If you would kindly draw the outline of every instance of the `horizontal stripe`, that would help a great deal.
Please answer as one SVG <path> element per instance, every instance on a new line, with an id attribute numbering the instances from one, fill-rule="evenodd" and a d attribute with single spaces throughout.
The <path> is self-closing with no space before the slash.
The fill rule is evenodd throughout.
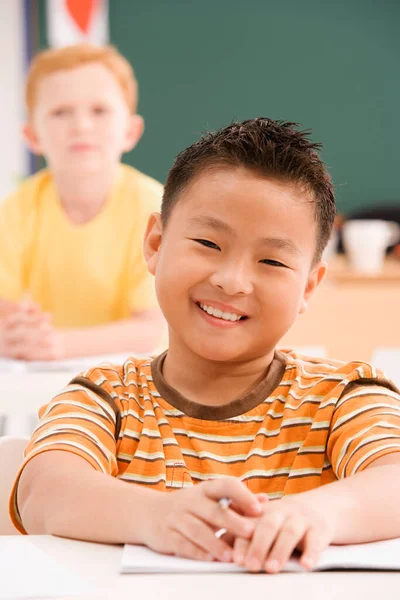
<path id="1" fill-rule="evenodd" d="M 143 418 L 133 409 L 129 409 L 127 410 L 122 410 L 120 414 L 121 414 L 121 418 L 124 418 L 131 417 L 143 424 L 144 422 L 144 417 L 150 416 L 154 416 L 154 414 L 150 414 L 146 410 L 147 414 L 145 413 Z"/>
<path id="2" fill-rule="evenodd" d="M 109 427 L 106 426 L 104 422 L 94 417 L 93 414 L 81 412 L 77 413 L 73 412 L 69 412 L 66 414 L 57 414 L 53 416 L 49 416 L 45 418 L 41 418 L 35 430 L 37 432 L 43 429 L 48 427 L 52 424 L 57 423 L 60 421 L 66 422 L 77 421 L 77 422 L 90 423 L 96 426 L 113 439 L 114 439 Z"/>
<path id="3" fill-rule="evenodd" d="M 340 417 L 333 426 L 332 431 L 336 431 L 340 427 L 347 423 L 354 418 L 369 412 L 373 411 L 377 411 L 378 414 L 382 415 L 379 409 L 384 409 L 386 408 L 391 409 L 395 408 L 392 405 L 384 403 L 374 403 L 376 404 L 364 405 L 360 407 L 360 408 Z M 394 416 L 397 413 L 393 412 Z"/>
<path id="4" fill-rule="evenodd" d="M 103 410 L 98 406 L 89 405 L 82 402 L 75 401 L 69 398 L 61 400 L 62 396 L 57 395 L 47 407 L 41 416 L 43 418 L 51 412 L 53 412 L 55 408 L 64 406 L 67 407 L 79 408 L 84 412 L 90 412 L 102 417 L 103 418 L 108 421 L 110 421 L 109 414 L 105 415 Z M 59 398 L 59 400 L 55 399 Z"/>
<path id="5" fill-rule="evenodd" d="M 150 361 L 130 359 L 119 367 L 108 363 L 85 372 L 85 376 L 93 385 L 100 385 L 104 398 L 78 384 L 69 384 L 41 413 L 42 417 L 27 450 L 27 459 L 47 449 L 68 449 L 89 461 L 98 471 L 115 474 L 118 479 L 162 491 L 187 488 L 203 481 L 231 476 L 239 477 L 253 492 L 265 491 L 271 499 L 313 488 L 346 474 L 361 469 L 377 456 L 400 449 L 400 398 L 396 393 L 370 381 L 376 374 L 382 384 L 382 374 L 361 363 L 346 364 L 333 361 L 301 358 L 294 353 L 286 353 L 283 378 L 265 399 L 260 393 L 259 404 L 250 410 L 234 413 L 229 419 L 204 421 L 186 415 L 166 402 L 155 387 Z M 115 414 L 105 399 L 106 394 L 115 401 L 122 422 L 117 445 L 113 436 L 115 428 Z M 359 377 L 369 378 L 363 388 Z"/>
<path id="6" fill-rule="evenodd" d="M 56 426 L 50 429 L 46 429 L 45 432 L 35 436 L 35 443 L 40 443 L 44 440 L 56 435 L 65 435 L 71 433 L 74 435 L 75 433 L 81 435 L 85 438 L 90 440 L 93 444 L 99 448 L 103 455 L 108 461 L 111 455 L 109 448 L 102 443 L 102 441 L 93 432 L 86 428 L 71 423 L 66 426 Z"/>
<path id="7" fill-rule="evenodd" d="M 59 450 L 61 445 L 63 447 L 65 446 L 78 450 L 77 454 L 90 456 L 93 460 L 98 466 L 103 473 L 107 473 L 101 461 L 95 452 L 91 451 L 84 445 L 74 441 L 70 440 L 65 440 L 61 441 L 44 443 L 37 444 L 34 449 L 29 455 L 29 459 L 36 455 L 45 450 L 47 451 L 52 448 L 54 450 Z"/>
<path id="8" fill-rule="evenodd" d="M 346 474 L 347 468 L 351 460 L 360 450 L 366 446 L 373 444 L 378 441 L 380 442 L 386 442 L 393 440 L 398 440 L 400 443 L 400 431 L 398 435 L 378 434 L 372 435 L 367 437 L 363 437 L 351 452 L 352 453 L 348 453 L 343 469 Z M 380 447 L 384 445 L 381 443 Z"/>
<path id="9" fill-rule="evenodd" d="M 242 480 L 246 480 L 250 477 L 258 477 L 261 479 L 266 478 L 270 478 L 282 476 L 287 476 L 291 471 L 290 467 L 284 467 L 282 468 L 271 469 L 267 470 L 255 469 L 247 471 L 241 478 Z M 209 479 L 221 479 L 227 476 L 222 474 L 210 473 L 203 473 L 189 469 L 188 471 L 193 479 L 200 481 L 205 481 Z"/>
<path id="10" fill-rule="evenodd" d="M 358 431 L 353 435 L 348 437 L 346 442 L 343 446 L 339 454 L 337 462 L 337 468 L 339 472 L 343 458 L 347 455 L 347 462 L 351 458 L 352 454 L 349 455 L 348 452 L 350 446 L 356 439 L 361 438 L 364 440 L 370 439 L 370 436 L 366 437 L 369 432 L 374 429 L 383 429 L 387 430 L 387 434 L 376 434 L 381 436 L 389 435 L 390 430 L 397 431 L 397 435 L 400 436 L 400 432 L 398 428 L 391 424 L 383 421 L 370 423 L 369 425 Z"/>
<path id="11" fill-rule="evenodd" d="M 86 449 L 99 453 L 101 459 L 104 459 L 107 463 L 111 462 L 114 455 L 107 449 L 104 449 L 104 446 L 86 435 L 82 432 L 67 428 L 61 431 L 54 431 L 43 437 L 40 443 L 46 440 L 56 444 L 62 444 L 64 439 L 70 441 L 72 435 L 73 442 L 82 443 Z"/>
<path id="12" fill-rule="evenodd" d="M 369 387 L 362 386 L 362 389 L 358 388 L 358 390 L 353 392 L 349 392 L 348 394 L 344 394 L 342 398 L 337 402 L 337 408 L 340 408 L 344 403 L 357 398 L 366 397 L 370 397 L 371 399 L 376 396 L 392 397 L 392 398 L 400 402 L 400 397 L 391 390 L 377 386 L 367 386 Z"/>
<path id="13" fill-rule="evenodd" d="M 97 395 L 87 388 L 80 385 L 70 385 L 66 388 L 65 393 L 69 395 L 69 394 L 77 392 L 83 392 L 87 396 L 95 403 L 99 405 L 103 410 L 103 412 L 107 414 L 115 425 L 115 414 L 114 412 L 108 403 L 104 401 L 101 397 Z M 56 398 L 61 395 L 58 394 L 54 397 Z"/>
<path id="14" fill-rule="evenodd" d="M 126 472 L 119 478 L 126 481 L 138 483 L 156 484 L 162 482 L 166 482 L 166 478 L 165 474 L 161 474 L 157 476 L 148 476 L 140 474 Z"/>
<path id="15" fill-rule="evenodd" d="M 362 456 L 353 468 L 350 474 L 355 474 L 367 460 L 376 454 L 384 452 L 386 453 L 388 450 L 393 451 L 400 451 L 400 442 L 395 444 L 385 444 L 377 448 L 371 450 Z"/>

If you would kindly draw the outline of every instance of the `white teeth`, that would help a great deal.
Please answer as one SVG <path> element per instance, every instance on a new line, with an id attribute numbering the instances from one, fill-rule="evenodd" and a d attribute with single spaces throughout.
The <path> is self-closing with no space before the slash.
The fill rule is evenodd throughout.
<path id="1" fill-rule="evenodd" d="M 221 319 L 234 322 L 240 319 L 242 317 L 241 316 L 234 313 L 231 313 L 223 312 L 219 309 L 209 306 L 202 304 L 200 304 L 201 309 L 211 315 L 217 318 L 221 318 Z"/>

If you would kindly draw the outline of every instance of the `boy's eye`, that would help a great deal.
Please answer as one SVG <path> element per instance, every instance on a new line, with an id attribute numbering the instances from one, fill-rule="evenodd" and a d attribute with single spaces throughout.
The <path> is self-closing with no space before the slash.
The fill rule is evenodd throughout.
<path id="1" fill-rule="evenodd" d="M 70 113 L 70 109 L 69 109 L 66 107 L 61 107 L 57 109 L 56 109 L 51 112 L 51 116 L 60 117 L 68 115 Z"/>
<path id="2" fill-rule="evenodd" d="M 270 259 L 264 259 L 260 261 L 261 263 L 266 264 L 271 266 L 282 267 L 286 268 L 286 265 L 278 261 Z"/>
<path id="3" fill-rule="evenodd" d="M 96 115 L 102 115 L 108 112 L 107 108 L 103 106 L 95 106 L 93 109 L 93 113 Z"/>
<path id="4" fill-rule="evenodd" d="M 210 248 L 220 250 L 219 246 L 209 240 L 203 239 L 194 239 L 193 241 Z"/>

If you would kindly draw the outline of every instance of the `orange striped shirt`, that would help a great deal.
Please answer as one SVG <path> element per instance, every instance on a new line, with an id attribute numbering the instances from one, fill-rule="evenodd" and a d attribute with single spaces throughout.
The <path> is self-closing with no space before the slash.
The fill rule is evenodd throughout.
<path id="1" fill-rule="evenodd" d="M 40 421 L 27 448 L 25 461 L 19 473 L 11 496 L 10 509 L 13 522 L 24 533 L 16 502 L 16 489 L 19 476 L 27 462 L 40 453 L 50 450 L 64 450 L 81 456 L 96 469 L 124 481 L 149 486 L 156 490 L 169 491 L 217 477 L 234 476 L 244 481 L 253 492 L 266 492 L 271 499 L 305 491 L 353 474 L 366 468 L 371 462 L 388 453 L 400 451 L 400 395 L 395 386 L 373 367 L 363 362 L 342 363 L 337 361 L 309 358 L 285 350 L 277 352 L 265 379 L 244 397 L 219 407 L 204 406 L 190 401 L 169 386 L 162 376 L 162 364 L 165 354 L 153 359 L 129 359 L 121 366 L 103 364 L 78 376 L 48 404 L 40 409 Z"/>

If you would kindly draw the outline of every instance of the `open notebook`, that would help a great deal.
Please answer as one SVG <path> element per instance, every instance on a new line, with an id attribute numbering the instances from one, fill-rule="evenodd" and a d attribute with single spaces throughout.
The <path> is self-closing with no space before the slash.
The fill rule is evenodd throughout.
<path id="1" fill-rule="evenodd" d="M 341 546 L 331 546 L 324 551 L 314 571 L 347 569 L 354 570 L 389 570 L 400 571 L 400 537 L 396 539 L 364 544 Z M 246 570 L 231 563 L 195 561 L 157 553 L 143 546 L 125 545 L 120 566 L 120 573 L 210 573 L 243 572 Z M 295 558 L 291 558 L 282 571 L 289 572 L 303 572 L 304 570 Z"/>

